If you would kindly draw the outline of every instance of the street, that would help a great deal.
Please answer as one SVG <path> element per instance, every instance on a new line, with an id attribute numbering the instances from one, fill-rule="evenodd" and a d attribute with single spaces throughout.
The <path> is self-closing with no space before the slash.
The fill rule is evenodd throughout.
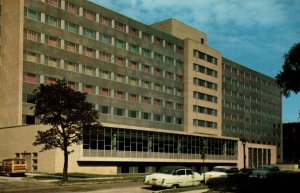
<path id="1" fill-rule="evenodd" d="M 145 185 L 141 182 L 120 182 L 112 183 L 94 184 L 96 183 L 79 184 L 61 185 L 53 183 L 39 181 L 29 180 L 25 178 L 19 177 L 8 177 L 0 176 L 0 193 L 47 193 L 51 192 L 60 193 L 69 193 L 73 192 L 78 193 L 120 193 L 120 192 L 125 193 L 143 193 L 156 192 L 150 187 Z"/>

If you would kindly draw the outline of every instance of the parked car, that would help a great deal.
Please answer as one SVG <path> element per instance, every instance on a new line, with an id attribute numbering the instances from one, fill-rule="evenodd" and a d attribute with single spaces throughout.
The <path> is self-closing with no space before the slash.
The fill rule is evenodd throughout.
<path id="1" fill-rule="evenodd" d="M 245 175 L 249 177 L 253 175 L 253 171 L 256 169 L 252 168 L 243 168 L 241 169 L 240 169 L 239 173 Z"/>
<path id="2" fill-rule="evenodd" d="M 211 171 L 207 172 L 206 172 L 203 174 L 202 174 L 204 178 L 205 183 L 210 179 L 215 178 L 226 177 L 231 174 L 239 173 L 239 171 L 237 167 L 235 166 L 215 166 Z"/>
<path id="3" fill-rule="evenodd" d="M 0 175 L 4 175 L 11 176 L 15 174 L 17 174 L 24 175 L 27 170 L 27 161 L 26 163 L 25 159 L 17 158 L 11 158 L 9 159 L 4 159 L 1 164 L 0 167 Z"/>
<path id="4" fill-rule="evenodd" d="M 280 170 L 278 166 L 274 165 L 263 165 L 261 166 L 256 169 L 252 171 L 252 175 L 251 177 L 265 178 L 270 173 L 279 172 Z"/>
<path id="5" fill-rule="evenodd" d="M 179 187 L 196 186 L 200 185 L 200 183 L 203 179 L 203 176 L 196 172 L 193 172 L 190 168 L 179 166 L 167 166 L 160 168 L 157 173 L 152 174 L 145 177 L 145 184 L 150 185 L 154 187 L 158 187 L 175 188 Z"/>

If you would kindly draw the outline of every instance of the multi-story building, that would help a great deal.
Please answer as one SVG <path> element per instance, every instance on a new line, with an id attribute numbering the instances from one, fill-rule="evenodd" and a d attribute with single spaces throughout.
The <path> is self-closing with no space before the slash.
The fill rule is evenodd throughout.
<path id="1" fill-rule="evenodd" d="M 207 168 L 217 164 L 237 165 L 241 167 L 241 148 L 240 135 L 227 130 L 226 115 L 232 112 L 222 106 L 222 99 L 224 94 L 223 104 L 229 99 L 222 84 L 222 78 L 226 76 L 226 69 L 222 70 L 222 60 L 226 61 L 220 53 L 207 45 L 207 35 L 174 19 L 170 19 L 149 26 L 85 0 L 3 0 L 1 4 L 1 17 L 0 106 L 0 137 L 5 145 L 0 147 L 0 157 L 22 156 L 31 161 L 32 170 L 52 172 L 61 171 L 62 153 L 58 150 L 38 153 L 40 148 L 31 146 L 38 129 L 48 129 L 40 124 L 33 115 L 32 104 L 33 91 L 40 84 L 54 83 L 58 79 L 66 79 L 70 87 L 75 90 L 88 93 L 88 99 L 100 113 L 100 120 L 104 127 L 98 130 L 85 131 L 83 144 L 74 147 L 75 152 L 70 156 L 70 170 L 80 172 L 120 173 L 133 172 L 150 172 L 163 165 L 177 164 L 190 166 L 199 171 L 204 163 Z M 253 145 L 267 142 L 266 149 L 268 157 L 267 162 L 276 163 L 276 148 L 278 137 L 263 141 L 259 136 L 265 134 L 258 126 L 255 138 L 247 138 Z M 261 79 L 275 82 L 259 73 Z M 244 123 L 249 117 L 252 121 L 252 113 L 244 117 Z M 281 116 L 280 112 L 276 116 L 276 120 L 280 120 Z M 265 111 L 260 111 L 264 117 L 268 117 Z M 27 145 L 15 143 L 21 140 Z M 246 71 L 255 72 L 241 66 Z M 236 77 L 244 81 L 245 77 Z M 281 111 L 281 107 L 274 110 Z M 247 125 L 247 129 L 253 126 Z M 229 66 L 235 65 L 230 62 Z"/>
<path id="2" fill-rule="evenodd" d="M 222 135 L 225 136 L 237 137 L 247 141 L 247 143 L 258 144 L 253 146 L 249 146 L 247 153 L 248 161 L 247 166 L 252 167 L 256 167 L 260 165 L 269 163 L 271 156 L 271 146 L 277 146 L 277 159 L 282 161 L 282 145 L 282 123 L 281 119 L 282 115 L 282 100 L 280 92 L 280 88 L 272 78 L 252 70 L 223 57 L 223 69 L 222 73 L 223 83 L 223 99 L 222 103 L 223 109 L 223 123 Z"/>

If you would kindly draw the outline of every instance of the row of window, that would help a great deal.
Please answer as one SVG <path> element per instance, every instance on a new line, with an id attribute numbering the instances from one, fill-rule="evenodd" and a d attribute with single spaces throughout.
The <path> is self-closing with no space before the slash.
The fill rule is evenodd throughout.
<path id="1" fill-rule="evenodd" d="M 146 112 L 142 112 L 134 110 L 130 110 L 122 108 L 106 106 L 100 106 L 99 108 L 99 112 L 103 114 L 108 114 L 113 115 L 140 119 L 154 121 L 163 122 L 173 124 L 183 124 L 182 119 L 182 118 L 165 115 L 158 114 Z"/>
<path id="2" fill-rule="evenodd" d="M 114 39 L 108 35 L 102 34 L 102 35 L 95 31 L 67 21 L 62 20 L 52 16 L 46 15 L 45 18 L 45 23 L 59 28 L 63 28 L 68 31 L 90 38 L 97 40 L 105 41 L 105 43 L 109 43 L 112 44 Z M 172 43 L 169 42 L 165 43 L 166 42 L 159 38 L 154 38 L 153 42 L 152 40 L 152 36 L 146 33 L 141 33 L 140 37 L 145 40 L 149 39 L 144 37 L 150 37 L 150 42 L 152 41 L 155 45 L 158 45 L 163 46 L 167 48 L 171 48 L 178 53 L 183 54 L 182 47 L 176 46 Z M 41 18 L 42 13 L 35 11 L 31 9 L 25 8 L 25 12 L 24 10 L 25 17 L 38 21 L 42 21 Z M 126 43 L 130 46 L 127 46 L 128 50 L 135 53 L 139 54 L 139 46 L 132 44 L 130 44 Z M 122 48 L 122 46 L 125 50 L 126 46 L 125 41 L 121 40 L 115 40 L 115 46 Z M 151 57 L 151 53 L 149 49 L 143 48 L 144 49 L 144 53 L 142 52 L 143 55 L 147 57 Z M 126 25 L 118 22 L 116 22 L 115 25 L 117 30 L 122 31 L 123 27 L 120 27 L 120 24 L 124 26 L 126 29 Z M 158 61 L 163 62 L 163 58 L 162 55 L 157 53 L 157 57 L 153 57 Z M 173 64 L 174 59 L 168 60 L 169 58 L 167 57 L 165 62 L 168 64 Z M 129 28 L 129 33 L 132 35 L 131 31 L 134 31 L 133 28 Z M 105 25 L 106 23 L 107 22 L 102 23 Z M 98 37 L 101 35 L 101 38 Z"/>
<path id="3" fill-rule="evenodd" d="M 180 46 L 176 45 L 173 43 L 154 36 L 148 33 L 142 31 L 133 27 L 127 25 L 121 22 L 113 20 L 109 18 L 94 12 L 93 11 L 82 8 L 82 14 L 81 11 L 81 7 L 78 6 L 67 1 L 66 1 L 65 5 L 65 9 L 61 5 L 61 1 L 59 0 L 46 0 L 46 4 L 47 3 L 53 6 L 64 9 L 68 12 L 74 14 L 79 15 L 85 17 L 85 18 L 99 23 L 103 25 L 111 27 L 119 31 L 130 34 L 130 35 L 138 38 L 142 38 L 145 41 L 147 41 L 159 46 L 167 48 L 181 54 L 183 53 L 183 48 Z M 93 32 L 91 31 L 87 31 L 87 35 L 88 33 L 92 38 L 93 36 Z"/>
<path id="4" fill-rule="evenodd" d="M 195 64 L 194 62 L 193 67 L 193 69 L 194 71 L 202 73 L 207 75 L 212 76 L 216 78 L 218 77 L 218 72 L 209 68 L 203 66 L 199 64 Z"/>
<path id="5" fill-rule="evenodd" d="M 209 108 L 196 105 L 193 105 L 193 111 L 197 113 L 199 113 L 211 115 L 216 116 L 218 115 L 218 111 L 215 109 L 213 109 Z"/>
<path id="6" fill-rule="evenodd" d="M 134 77 L 130 77 L 125 75 L 112 72 L 92 67 L 71 62 L 63 60 L 48 56 L 40 55 L 33 52 L 25 51 L 24 54 L 24 60 L 36 63 L 43 63 L 49 66 L 62 68 L 69 71 L 81 73 L 88 75 L 93 76 L 99 77 L 104 79 L 116 81 L 122 83 L 140 87 L 154 90 L 156 91 L 179 96 L 182 96 L 182 89 L 172 87 L 140 79 Z M 169 80 L 175 80 L 178 82 L 182 82 L 182 76 L 173 74 L 173 73 L 167 71 L 163 71 L 155 68 L 154 76 L 164 77 Z M 148 66 L 141 64 L 139 64 L 143 72 L 150 72 Z M 37 79 L 34 80 L 37 81 L 31 83 L 38 83 Z M 130 64 L 138 65 L 137 63 L 132 63 Z"/>
<path id="7" fill-rule="evenodd" d="M 99 88 L 98 86 L 94 86 L 75 82 L 69 81 L 68 82 L 68 86 L 72 89 L 90 94 L 100 95 L 101 96 L 113 98 L 121 100 L 126 100 L 132 102 L 142 103 L 152 105 L 159 107 L 163 107 L 172 109 L 181 110 L 183 109 L 183 105 L 170 100 L 165 100 L 157 98 L 155 98 L 147 96 L 138 95 L 134 93 L 124 92 L 126 91 L 115 90 L 107 88 Z M 24 73 L 24 82 L 32 83 L 37 84 L 39 83 L 54 84 L 56 83 L 56 78 L 48 77 L 41 76 L 42 78 L 38 75 L 30 73 Z M 27 103 L 31 100 L 27 101 L 27 99 L 26 100 Z"/>
<path id="8" fill-rule="evenodd" d="M 226 124 L 223 125 L 223 130 L 227 132 L 235 133 L 246 134 L 258 136 L 271 137 L 279 137 L 280 135 L 280 133 L 278 132 L 273 132 L 275 131 L 268 129 L 270 130 L 264 130 L 252 128 L 239 127 L 233 126 Z"/>
<path id="9" fill-rule="evenodd" d="M 218 89 L 218 85 L 214 83 L 201 79 L 194 77 L 193 80 L 193 84 L 199 86 L 200 86 L 211 89 L 216 90 Z"/>
<path id="10" fill-rule="evenodd" d="M 151 67 L 150 65 L 142 64 L 135 61 L 128 60 L 127 58 L 122 57 L 113 55 L 109 53 L 91 49 L 80 45 L 50 36 L 42 34 L 44 38 L 42 41 L 40 33 L 29 30 L 24 30 L 24 38 L 28 40 L 39 42 L 45 42 L 45 44 L 66 50 L 72 52 L 83 54 L 84 56 L 96 58 L 106 62 L 114 63 L 121 66 L 128 67 L 135 70 L 140 70 L 146 73 L 152 73 L 158 76 L 162 76 L 164 71 L 158 68 Z M 165 77 L 173 80 L 182 81 L 182 76 L 180 75 L 165 71 Z M 38 62 L 40 61 L 40 55 L 36 53 L 28 53 L 28 59 Z M 51 59 L 59 66 L 60 64 L 60 59 L 52 57 Z M 182 67 L 182 62 L 177 61 L 176 65 Z M 174 60 L 171 58 L 172 62 Z M 156 54 L 153 55 L 156 56 Z"/>
<path id="11" fill-rule="evenodd" d="M 280 92 L 271 92 L 267 90 L 259 88 L 253 85 L 245 83 L 245 82 L 237 80 L 227 76 L 223 76 L 223 81 L 226 85 L 230 85 L 241 88 L 242 89 L 253 92 L 254 93 L 260 94 L 264 96 L 270 97 L 271 98 L 275 98 L 277 100 L 281 100 L 281 97 Z M 270 88 L 268 87 L 263 87 L 266 88 Z M 261 86 L 263 86 L 262 84 Z M 274 91 L 273 89 L 272 91 Z"/>
<path id="12" fill-rule="evenodd" d="M 194 90 L 193 95 L 194 99 L 202 100 L 214 103 L 218 103 L 218 98 L 215 96 L 210 95 L 203 93 L 195 91 Z"/>
<path id="13" fill-rule="evenodd" d="M 264 100 L 254 96 L 247 95 L 242 92 L 237 92 L 232 90 L 224 89 L 223 90 L 223 94 L 229 96 L 233 98 L 240 99 L 240 100 L 250 102 L 256 104 L 261 105 L 268 108 L 273 108 L 273 110 L 276 109 L 278 111 L 280 111 L 280 103 L 275 103 L 272 101 Z"/>
<path id="14" fill-rule="evenodd" d="M 193 125 L 197 127 L 203 127 L 217 129 L 218 125 L 217 127 L 218 124 L 215 122 L 208 121 L 197 119 L 193 119 Z"/>
<path id="15" fill-rule="evenodd" d="M 126 151 L 149 152 L 169 153 L 188 154 L 200 154 L 204 151 L 206 155 L 237 155 L 237 142 L 232 140 L 228 140 L 222 139 L 194 136 L 174 134 L 163 133 L 144 131 L 140 131 L 129 129 L 105 128 L 97 128 L 99 129 L 84 130 L 83 137 L 83 150 L 105 150 Z"/>
<path id="16" fill-rule="evenodd" d="M 228 120 L 230 120 L 243 123 L 259 126 L 263 126 L 270 127 L 270 125 L 274 125 L 272 124 L 274 123 L 269 120 L 264 120 L 258 119 L 248 116 L 244 116 L 239 114 L 227 113 L 223 113 L 223 119 Z M 272 120 L 275 121 L 275 119 Z"/>
<path id="17" fill-rule="evenodd" d="M 267 109 L 263 107 L 259 108 L 252 107 L 248 105 L 240 104 L 224 100 L 221 102 L 223 103 L 222 106 L 228 108 L 235 110 L 239 110 L 242 111 L 249 113 L 255 114 L 257 115 L 268 116 L 270 117 L 279 119 L 281 117 L 280 114 L 280 108 L 281 107 L 277 106 L 270 108 L 273 110 L 269 111 L 266 111 Z"/>
<path id="18" fill-rule="evenodd" d="M 242 78 L 254 81 L 259 85 L 266 86 L 269 88 L 272 87 L 279 91 L 280 89 L 278 85 L 273 82 L 271 82 L 267 80 L 260 78 L 257 76 L 253 74 L 246 72 L 242 71 L 244 70 L 237 69 L 228 65 L 223 63 L 223 71 L 229 73 L 239 76 L 239 78 Z"/>
<path id="19" fill-rule="evenodd" d="M 193 56 L 197 58 L 201 59 L 210 63 L 215 64 L 217 65 L 218 61 L 218 59 L 217 58 L 205 53 L 198 50 L 193 50 Z"/>

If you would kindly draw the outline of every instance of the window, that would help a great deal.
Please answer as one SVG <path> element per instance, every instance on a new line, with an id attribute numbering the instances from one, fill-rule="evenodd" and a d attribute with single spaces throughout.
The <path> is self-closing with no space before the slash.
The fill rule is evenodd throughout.
<path id="1" fill-rule="evenodd" d="M 120 116 L 125 116 L 125 109 L 119 108 L 115 108 L 115 115 Z"/>
<path id="2" fill-rule="evenodd" d="M 78 15 L 79 13 L 79 6 L 78 6 L 74 4 L 72 4 L 68 2 L 66 2 L 66 6 L 65 7 L 66 11 L 68 11 L 70 13 Z"/>
<path id="3" fill-rule="evenodd" d="M 165 75 L 166 77 L 165 78 L 173 80 L 174 78 L 173 73 L 169 72 L 166 72 Z"/>
<path id="4" fill-rule="evenodd" d="M 69 81 L 68 82 L 67 84 L 69 88 L 73 90 L 78 91 L 79 87 L 78 88 L 78 83 L 73 82 Z"/>
<path id="5" fill-rule="evenodd" d="M 130 61 L 130 68 L 133 70 L 138 70 L 138 63 L 134 61 Z"/>
<path id="6" fill-rule="evenodd" d="M 46 0 L 46 3 L 53 6 L 60 8 L 60 2 L 61 4 L 60 0 Z"/>
<path id="7" fill-rule="evenodd" d="M 166 57 L 166 64 L 171 65 L 175 64 L 174 63 L 174 59 L 170 57 Z"/>
<path id="8" fill-rule="evenodd" d="M 142 98 L 142 102 L 146 104 L 150 104 L 151 102 L 151 101 L 150 97 L 143 96 Z"/>
<path id="9" fill-rule="evenodd" d="M 143 32 L 142 33 L 142 38 L 143 40 L 151 42 L 151 35 L 147 33 Z"/>
<path id="10" fill-rule="evenodd" d="M 130 78 L 129 84 L 134 86 L 138 86 L 138 80 L 135 78 Z"/>
<path id="11" fill-rule="evenodd" d="M 109 106 L 100 106 L 100 113 L 107 114 L 111 114 L 111 111 Z"/>
<path id="12" fill-rule="evenodd" d="M 150 89 L 150 82 L 146 81 L 143 81 L 142 83 L 142 87 L 145 88 Z"/>
<path id="13" fill-rule="evenodd" d="M 135 94 L 130 94 L 129 99 L 131 102 L 137 102 L 137 95 Z"/>
<path id="14" fill-rule="evenodd" d="M 162 70 L 160 69 L 155 68 L 154 73 L 156 76 L 162 76 Z"/>
<path id="15" fill-rule="evenodd" d="M 163 40 L 159 38 L 156 37 L 154 43 L 156 44 L 154 45 L 162 46 L 163 44 Z"/>
<path id="16" fill-rule="evenodd" d="M 57 83 L 57 79 L 56 78 L 48 77 L 47 77 L 46 81 L 47 79 L 46 83 L 47 81 L 47 85 L 53 85 Z"/>
<path id="17" fill-rule="evenodd" d="M 84 92 L 88 94 L 95 94 L 95 87 L 90 85 L 84 85 L 83 88 L 84 86 L 83 91 Z"/>
<path id="18" fill-rule="evenodd" d="M 173 123 L 173 118 L 170 116 L 166 116 L 165 118 L 165 122 L 168 123 Z"/>
<path id="19" fill-rule="evenodd" d="M 116 39 L 115 42 L 115 46 L 119 48 L 124 49 L 126 48 L 126 42 L 122 40 Z"/>
<path id="20" fill-rule="evenodd" d="M 94 67 L 86 66 L 84 64 L 83 69 L 83 73 L 87 75 L 94 76 L 96 75 L 96 69 Z"/>
<path id="21" fill-rule="evenodd" d="M 100 22 L 102 25 L 111 26 L 111 19 L 108 18 L 103 16 L 100 16 Z"/>
<path id="22" fill-rule="evenodd" d="M 166 101 L 165 107 L 168 108 L 173 108 L 174 103 L 170 101 Z"/>
<path id="23" fill-rule="evenodd" d="M 79 53 L 79 45 L 71 42 L 67 42 L 66 40 L 65 45 L 65 49 L 68 51 L 76 53 Z"/>
<path id="24" fill-rule="evenodd" d="M 120 57 L 116 56 L 115 59 L 115 64 L 122 65 L 120 66 L 125 66 L 126 61 L 125 58 Z"/>
<path id="25" fill-rule="evenodd" d="M 158 53 L 154 53 L 154 60 L 155 60 L 159 62 L 163 62 L 163 55 Z"/>
<path id="26" fill-rule="evenodd" d="M 133 44 L 129 44 L 129 51 L 134 53 L 138 54 L 139 50 L 139 47 Z"/>
<path id="27" fill-rule="evenodd" d="M 125 93 L 121 91 L 117 91 L 116 94 L 116 98 L 119 99 L 124 100 L 125 98 Z"/>
<path id="28" fill-rule="evenodd" d="M 176 48 L 176 52 L 182 54 L 183 54 L 183 48 L 182 47 L 177 45 Z"/>
<path id="29" fill-rule="evenodd" d="M 165 92 L 169 94 L 173 94 L 173 88 L 171 87 L 166 87 Z"/>
<path id="30" fill-rule="evenodd" d="M 112 41 L 112 37 L 104 34 L 100 34 L 100 41 L 103 43 L 107 44 L 111 44 Z"/>
<path id="31" fill-rule="evenodd" d="M 102 88 L 100 94 L 102 96 L 109 97 L 110 95 L 110 90 L 106 88 Z"/>
<path id="32" fill-rule="evenodd" d="M 179 68 L 183 68 L 183 62 L 178 60 L 176 60 L 176 67 Z"/>
<path id="33" fill-rule="evenodd" d="M 99 59 L 104 61 L 111 62 L 111 54 L 103 52 L 99 52 Z"/>
<path id="34" fill-rule="evenodd" d="M 24 39 L 31 40 L 31 41 L 40 42 L 41 40 L 41 35 L 40 33 L 29 30 L 24 30 Z"/>
<path id="35" fill-rule="evenodd" d="M 89 57 L 95 58 L 96 56 L 96 50 L 95 50 L 91 48 L 83 47 L 83 55 Z"/>
<path id="36" fill-rule="evenodd" d="M 175 121 L 176 124 L 182 124 L 182 118 L 176 118 Z"/>
<path id="37" fill-rule="evenodd" d="M 77 25 L 73 23 L 67 22 L 66 20 L 65 25 L 65 29 L 71 32 L 76 33 L 78 34 L 79 32 L 79 25 Z"/>
<path id="38" fill-rule="evenodd" d="M 66 70 L 72 71 L 75 72 L 79 72 L 79 64 L 73 62 L 65 61 L 65 66 Z"/>
<path id="39" fill-rule="evenodd" d="M 89 38 L 96 39 L 96 32 L 92 30 L 85 28 L 83 28 L 83 35 Z"/>
<path id="40" fill-rule="evenodd" d="M 166 41 L 166 48 L 174 50 L 174 44 L 170 42 Z"/>
<path id="41" fill-rule="evenodd" d="M 55 37 L 50 36 L 46 36 L 45 39 L 45 43 L 50 46 L 59 47 L 60 47 L 60 39 L 59 39 Z"/>
<path id="42" fill-rule="evenodd" d="M 60 67 L 60 59 L 59 59 L 52 57 L 46 56 L 45 59 L 45 64 L 49 66 L 55 67 L 57 67 L 55 68 Z"/>
<path id="43" fill-rule="evenodd" d="M 148 73 L 150 73 L 150 66 L 146 65 L 143 65 L 143 70 L 142 68 L 143 72 Z"/>
<path id="44" fill-rule="evenodd" d="M 178 103 L 176 103 L 176 109 L 179 110 L 183 110 L 183 105 Z"/>
<path id="45" fill-rule="evenodd" d="M 176 74 L 176 81 L 179 82 L 183 82 L 183 77 L 180 75 Z"/>
<path id="46" fill-rule="evenodd" d="M 61 25 L 61 23 L 60 19 L 57 18 L 52 16 L 47 15 L 46 18 L 46 23 L 53 26 L 58 27 L 62 26 Z"/>
<path id="47" fill-rule="evenodd" d="M 96 19 L 96 13 L 93 12 L 85 9 L 83 9 L 83 16 L 88 19 L 91 20 L 95 21 Z"/>
<path id="48" fill-rule="evenodd" d="M 158 99 L 154 99 L 154 105 L 157 106 L 162 106 L 162 100 Z"/>
<path id="49" fill-rule="evenodd" d="M 35 102 L 35 94 L 31 94 L 23 93 L 23 102 L 30 103 L 34 104 Z"/>
<path id="50" fill-rule="evenodd" d="M 100 76 L 102 78 L 107 79 L 111 79 L 111 73 L 108 71 L 101 71 Z"/>
<path id="51" fill-rule="evenodd" d="M 35 53 L 33 52 L 25 51 L 24 54 L 24 60 L 31 62 L 38 63 L 40 63 L 40 54 Z"/>
<path id="52" fill-rule="evenodd" d="M 138 111 L 130 110 L 128 112 L 128 117 L 134 118 L 138 118 Z"/>
<path id="53" fill-rule="evenodd" d="M 119 31 L 125 32 L 126 30 L 126 25 L 122 23 L 116 21 L 115 24 L 115 29 Z"/>
<path id="54" fill-rule="evenodd" d="M 38 21 L 41 21 L 41 13 L 33 10 L 31 9 L 29 9 L 25 7 L 24 12 L 24 16 L 30 19 Z"/>
<path id="55" fill-rule="evenodd" d="M 160 92 L 164 91 L 163 90 L 163 86 L 159 84 L 155 84 L 154 86 L 154 90 Z"/>
<path id="56" fill-rule="evenodd" d="M 34 83 L 38 83 L 39 81 L 39 76 L 35 74 L 29 73 L 24 73 L 24 82 Z"/>
<path id="57" fill-rule="evenodd" d="M 146 57 L 151 57 L 151 51 L 147 49 L 143 48 L 142 49 L 142 55 Z"/>
<path id="58" fill-rule="evenodd" d="M 162 115 L 156 114 L 154 114 L 154 121 L 162 121 Z"/>
<path id="59" fill-rule="evenodd" d="M 142 119 L 149 120 L 150 120 L 151 116 L 151 114 L 146 112 L 142 112 Z"/>
<path id="60" fill-rule="evenodd" d="M 140 32 L 136 29 L 131 27 L 129 29 L 129 34 L 133 36 L 138 37 L 139 33 Z"/>
<path id="61" fill-rule="evenodd" d="M 125 76 L 120 74 L 116 74 L 116 81 L 119 82 L 124 83 L 125 81 Z"/>

